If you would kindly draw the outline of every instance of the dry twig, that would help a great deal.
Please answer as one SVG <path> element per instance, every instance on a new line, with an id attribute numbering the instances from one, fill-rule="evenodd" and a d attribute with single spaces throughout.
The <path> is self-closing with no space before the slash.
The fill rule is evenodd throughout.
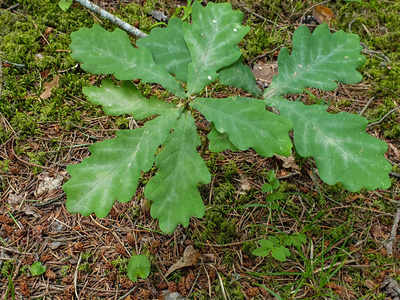
<path id="1" fill-rule="evenodd" d="M 80 300 L 79 299 L 79 296 L 77 286 L 77 280 L 79 271 L 79 267 L 82 257 L 82 253 L 81 253 L 78 260 L 74 276 L 74 287 L 76 299 Z"/>
<path id="2" fill-rule="evenodd" d="M 383 119 L 385 119 L 391 114 L 397 110 L 400 109 L 400 106 L 397 107 L 391 110 L 386 114 L 378 121 L 368 124 L 367 127 L 368 127 L 379 124 L 385 120 Z"/>
<path id="3" fill-rule="evenodd" d="M 137 28 L 131 25 L 117 17 L 109 13 L 103 9 L 87 0 L 74 0 L 79 3 L 86 8 L 96 13 L 102 17 L 112 22 L 117 25 L 124 30 L 138 37 L 144 37 L 148 35 Z"/>
<path id="4" fill-rule="evenodd" d="M 400 221 L 400 201 L 398 201 L 397 204 L 397 208 L 395 216 L 394 221 L 392 228 L 390 237 L 387 241 L 383 242 L 382 243 L 386 250 L 388 255 L 393 255 L 393 245 L 396 239 L 398 226 Z"/>

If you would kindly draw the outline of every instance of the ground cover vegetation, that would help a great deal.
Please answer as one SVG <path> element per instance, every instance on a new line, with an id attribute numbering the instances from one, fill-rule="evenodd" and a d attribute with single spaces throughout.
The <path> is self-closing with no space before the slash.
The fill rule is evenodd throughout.
<path id="1" fill-rule="evenodd" d="M 159 232 L 158 223 L 149 218 L 151 208 L 145 188 L 158 175 L 156 166 L 138 179 L 138 187 L 131 202 L 115 204 L 107 218 L 72 216 L 65 210 L 65 196 L 60 188 L 67 176 L 66 165 L 79 163 L 89 155 L 88 145 L 114 137 L 119 129 L 143 128 L 147 123 L 127 115 L 109 117 L 100 108 L 88 102 L 81 90 L 94 91 L 106 86 L 111 90 L 124 88 L 117 76 L 85 73 L 70 54 L 70 33 L 98 22 L 111 33 L 117 27 L 75 4 L 64 14 L 55 4 L 27 1 L 13 8 L 14 1 L 6 1 L 2 6 L 0 21 L 4 28 L 1 38 L 1 137 L 2 146 L 1 211 L 1 241 L 3 292 L 9 297 L 15 294 L 40 298 L 51 295 L 69 299 L 73 295 L 82 298 L 134 297 L 140 299 L 157 298 L 162 290 L 176 291 L 192 299 L 230 299 L 308 298 L 385 299 L 378 285 L 387 277 L 398 279 L 396 261 L 399 255 L 397 243 L 393 243 L 393 255 L 387 255 L 383 241 L 389 237 L 398 198 L 397 169 L 399 158 L 397 99 L 399 67 L 395 60 L 399 57 L 398 6 L 394 2 L 390 10 L 380 2 L 356 3 L 333 2 L 329 5 L 337 19 L 329 21 L 333 33 L 340 29 L 359 34 L 367 61 L 359 70 L 365 79 L 360 85 L 340 85 L 334 91 L 324 92 L 311 88 L 302 94 L 301 101 L 308 104 L 329 104 L 328 111 L 334 113 L 344 111 L 365 116 L 371 122 L 367 128 L 369 135 L 385 140 L 390 147 L 384 157 L 390 162 L 380 170 L 392 173 L 390 190 L 349 192 L 339 183 L 333 186 L 326 185 L 318 178 L 327 179 L 320 162 L 301 157 L 299 151 L 289 158 L 280 157 L 264 158 L 252 150 L 234 152 L 229 150 L 214 154 L 206 147 L 199 148 L 211 177 L 209 181 L 199 185 L 199 191 L 205 206 L 203 216 L 161 228 L 170 232 L 180 223 L 189 227 L 179 227 L 172 235 Z M 250 30 L 239 45 L 245 62 L 255 68 L 267 68 L 277 61 L 278 50 L 284 46 L 295 52 L 291 44 L 295 30 L 318 3 L 254 2 L 232 2 L 233 7 L 244 12 L 244 23 Z M 103 3 L 99 0 L 99 5 L 148 33 L 157 20 L 148 15 L 150 10 L 159 10 L 172 17 L 179 2 Z M 212 82 L 205 91 L 189 82 L 187 86 L 204 98 L 249 97 L 249 93 L 238 88 L 223 87 L 219 82 Z M 151 272 L 134 284 L 127 278 L 128 260 L 134 254 L 145 254 L 151 263 Z M 142 81 L 135 82 L 144 95 L 175 101 L 162 87 Z M 204 141 L 211 125 L 199 115 L 194 116 L 201 137 Z M 388 179 L 383 183 L 360 180 L 366 188 L 389 187 Z M 217 121 L 207 109 L 203 113 L 213 121 L 216 132 L 224 133 Z M 341 181 L 349 190 L 358 191 L 361 185 L 351 187 L 343 179 L 329 182 Z M 292 85 L 281 94 L 303 92 Z M 275 82 L 283 79 L 282 70 Z M 131 36 L 131 42 L 136 45 L 136 38 Z M 187 9 L 180 13 L 187 18 Z"/>

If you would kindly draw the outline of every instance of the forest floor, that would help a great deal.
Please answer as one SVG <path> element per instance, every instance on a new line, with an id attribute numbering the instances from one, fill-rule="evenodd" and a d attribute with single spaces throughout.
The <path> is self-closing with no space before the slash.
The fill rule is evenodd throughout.
<path id="1" fill-rule="evenodd" d="M 129 203 L 116 203 L 108 216 L 102 219 L 71 214 L 65 209 L 66 196 L 60 186 L 69 178 L 65 167 L 80 162 L 90 154 L 88 147 L 93 143 L 114 137 L 117 130 L 133 128 L 129 116 L 112 117 L 105 115 L 100 107 L 90 103 L 82 93 L 82 87 L 99 83 L 104 77 L 84 72 L 70 56 L 70 33 L 97 23 L 111 31 L 117 26 L 75 3 L 65 13 L 51 0 L 2 0 L 0 6 L 0 177 L 0 299 L 171 299 L 171 293 L 176 292 L 188 299 L 385 299 L 396 296 L 382 286 L 384 280 L 400 281 L 400 242 L 397 237 L 393 245 L 393 255 L 388 255 L 385 243 L 390 236 L 400 198 L 399 182 L 400 144 L 400 110 L 391 111 L 400 105 L 400 2 L 376 0 L 357 2 L 333 1 L 256 1 L 231 0 L 232 7 L 244 13 L 244 22 L 252 28 L 240 46 L 247 64 L 263 65 L 268 74 L 256 75 L 268 83 L 274 71 L 279 48 L 290 47 L 294 30 L 313 15 L 318 4 L 327 5 L 335 18 L 328 21 L 332 31 L 342 30 L 360 35 L 367 61 L 360 71 L 364 81 L 354 85 L 341 85 L 334 92 L 322 92 L 312 89 L 300 97 L 307 102 L 329 102 L 331 112 L 344 111 L 365 116 L 369 121 L 381 121 L 367 128 L 368 133 L 385 141 L 389 146 L 385 157 L 393 166 L 391 189 L 350 193 L 340 184 L 329 186 L 318 179 L 313 160 L 296 157 L 290 162 L 279 157 L 263 158 L 253 151 L 213 153 L 206 151 L 204 156 L 212 176 L 211 184 L 199 186 L 207 210 L 203 218 L 192 218 L 188 228 L 179 226 L 173 234 L 163 234 L 150 214 L 141 183 L 134 198 Z M 178 5 L 186 5 L 186 1 L 136 1 L 96 0 L 98 5 L 147 33 L 157 21 L 147 13 L 153 8 L 171 17 Z M 303 233 L 308 241 L 298 247 L 288 247 L 292 255 L 284 262 L 279 262 L 270 255 L 259 257 L 252 255 L 258 241 L 272 235 L 280 240 Z M 146 254 L 152 263 L 149 278 L 131 282 L 127 276 L 127 262 L 132 254 Z M 261 189 L 269 170 L 274 170 L 280 181 L 279 192 L 284 196 L 269 206 Z M 232 92 L 246 94 L 242 91 L 224 89 L 214 85 L 208 92 L 221 98 Z M 174 272 L 168 273 L 183 256 L 185 250 L 194 248 L 196 252 Z M 143 85 L 150 94 L 157 92 L 157 86 Z M 312 31 L 316 26 L 307 24 Z"/>

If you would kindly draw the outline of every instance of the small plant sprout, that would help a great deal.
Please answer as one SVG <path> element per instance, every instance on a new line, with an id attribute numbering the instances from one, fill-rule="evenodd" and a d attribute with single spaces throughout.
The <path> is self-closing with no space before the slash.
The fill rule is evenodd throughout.
<path id="1" fill-rule="evenodd" d="M 268 182 L 263 185 L 261 190 L 263 193 L 267 193 L 266 200 L 271 206 L 272 209 L 277 209 L 279 205 L 279 203 L 274 201 L 281 199 L 283 196 L 283 194 L 281 194 L 277 191 L 280 185 L 279 179 L 276 178 L 276 175 L 274 170 L 270 170 L 267 174 L 267 178 Z"/>
<path id="2" fill-rule="evenodd" d="M 137 277 L 142 277 L 140 278 L 145 279 L 149 276 L 150 272 L 151 265 L 146 255 L 135 255 L 130 258 L 128 266 L 128 276 L 131 281 L 135 282 L 137 281 Z"/>
<path id="3" fill-rule="evenodd" d="M 32 277 L 33 276 L 38 276 L 44 274 L 46 270 L 46 266 L 42 266 L 41 262 L 36 262 L 34 263 L 33 263 L 30 269 Z"/>
<path id="4" fill-rule="evenodd" d="M 299 249 L 301 245 L 307 241 L 305 234 L 294 234 L 292 235 L 274 236 L 270 236 L 266 239 L 258 240 L 258 243 L 261 247 L 254 250 L 252 253 L 257 256 L 266 256 L 271 254 L 273 258 L 279 261 L 284 262 L 290 256 L 290 252 L 287 246 L 294 246 Z"/>
<path id="5" fill-rule="evenodd" d="M 81 29 L 71 34 L 72 57 L 81 62 L 82 69 L 95 74 L 111 74 L 122 83 L 118 85 L 107 79 L 103 80 L 100 87 L 86 87 L 82 91 L 92 103 L 101 105 L 106 113 L 112 116 L 127 114 L 145 122 L 142 127 L 132 130 L 119 130 L 115 138 L 94 144 L 89 149 L 92 154 L 77 165 L 71 165 L 66 169 L 72 178 L 62 186 L 67 195 L 67 209 L 72 213 L 79 213 L 85 216 L 95 213 L 99 217 L 105 217 L 110 211 L 115 201 L 128 202 L 135 194 L 140 176 L 155 166 L 157 171 L 147 184 L 144 191 L 145 197 L 151 201 L 151 217 L 158 219 L 162 231 L 172 233 L 178 224 L 187 227 L 191 216 L 202 217 L 206 211 L 197 187 L 199 183 L 207 184 L 212 179 L 207 167 L 197 150 L 201 143 L 196 127 L 196 118 L 200 113 L 209 121 L 210 129 L 207 138 L 210 152 L 218 152 L 230 149 L 234 151 L 253 149 L 262 157 L 291 156 L 292 146 L 301 157 L 313 157 L 322 180 L 331 186 L 339 182 L 350 191 L 358 191 L 363 188 L 371 190 L 389 188 L 391 165 L 384 157 L 388 145 L 366 133 L 367 120 L 361 116 L 343 112 L 334 114 L 328 112 L 325 104 L 306 105 L 300 101 L 290 101 L 282 97 L 288 94 L 299 94 L 307 87 L 330 91 L 337 89 L 337 83 L 356 84 L 363 78 L 357 70 L 365 61 L 357 35 L 338 31 L 332 34 L 326 24 L 320 25 L 312 34 L 306 26 L 301 26 L 294 32 L 292 53 L 284 47 L 278 56 L 279 72 L 264 93 L 259 89 L 250 68 L 243 63 L 238 45 L 250 28 L 242 25 L 243 13 L 233 10 L 230 3 L 219 4 L 209 3 L 204 7 L 196 0 L 191 11 L 192 25 L 173 17 L 165 28 L 154 28 L 147 37 L 139 38 L 135 48 L 126 33 L 119 29 L 109 32 L 98 25 Z M 218 78 L 220 84 L 240 88 L 252 94 L 255 98 L 234 96 L 221 99 L 200 97 L 202 90 Z M 143 96 L 132 81 L 139 78 L 142 83 L 157 83 L 172 95 L 166 99 Z M 277 183 L 270 175 L 269 185 L 273 188 Z M 293 132 L 294 138 L 293 145 L 288 132 Z"/>

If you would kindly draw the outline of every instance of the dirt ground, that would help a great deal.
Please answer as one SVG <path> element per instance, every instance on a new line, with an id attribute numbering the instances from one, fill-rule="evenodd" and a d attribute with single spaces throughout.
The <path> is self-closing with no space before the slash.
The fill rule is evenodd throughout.
<path id="1" fill-rule="evenodd" d="M 400 5 L 389 1 L 372 1 L 359 4 L 336 1 L 315 2 L 311 1 L 231 1 L 233 7 L 245 13 L 244 23 L 253 28 L 242 46 L 247 64 L 268 66 L 269 72 L 258 76 L 261 84 L 269 81 L 281 46 L 289 46 L 294 29 L 304 22 L 314 29 L 312 16 L 317 4 L 328 5 L 335 16 L 330 28 L 348 30 L 352 20 L 352 31 L 360 35 L 368 61 L 361 71 L 365 80 L 355 85 L 341 85 L 332 93 L 311 89 L 311 94 L 303 93 L 302 100 L 310 104 L 322 99 L 330 102 L 330 110 L 364 114 L 368 119 L 381 122 L 367 128 L 368 133 L 387 142 L 389 146 L 386 157 L 394 167 L 391 177 L 393 185 L 387 190 L 348 192 L 341 185 L 329 186 L 318 179 L 313 160 L 297 157 L 290 163 L 278 157 L 263 158 L 251 150 L 243 152 L 225 151 L 217 155 L 206 151 L 204 156 L 213 176 L 212 183 L 199 187 L 207 210 L 204 218 L 192 218 L 188 228 L 179 226 L 173 234 L 162 234 L 156 221 L 150 217 L 149 206 L 143 195 L 143 183 L 151 176 L 145 174 L 134 198 L 129 203 L 116 203 L 109 215 L 103 219 L 70 214 L 65 208 L 66 196 L 61 187 L 69 177 L 65 167 L 80 162 L 89 155 L 88 145 L 112 137 L 118 129 L 131 126 L 126 119 L 106 116 L 98 107 L 87 103 L 81 91 L 82 86 L 100 82 L 100 77 L 87 74 L 69 58 L 68 38 L 73 21 L 86 26 L 92 22 L 102 23 L 100 17 L 77 4 L 73 5 L 67 13 L 57 12 L 56 2 L 26 1 L 0 1 L 0 27 L 5 28 L 1 36 L 0 56 L 2 60 L 0 99 L 0 295 L 6 299 L 173 299 L 174 291 L 186 299 L 388 299 L 396 295 L 395 289 L 382 289 L 381 283 L 391 277 L 396 285 L 400 277 L 400 245 L 397 235 L 393 245 L 393 255 L 388 255 L 385 243 L 390 236 L 400 198 L 397 166 L 400 161 L 400 110 L 390 111 L 398 106 L 400 86 L 400 31 L 394 29 L 392 14 L 400 16 Z M 269 235 L 305 233 L 308 241 L 299 248 L 290 247 L 291 255 L 286 262 L 279 262 L 270 256 L 256 257 L 251 252 L 259 246 L 256 241 Z M 149 6 L 170 16 L 178 5 L 187 5 L 185 1 L 96 1 L 98 5 L 130 21 L 125 9 L 132 3 L 143 5 L 140 22 L 143 27 L 157 22 L 143 11 Z M 278 209 L 267 208 L 264 194 L 260 192 L 268 170 L 275 170 L 285 196 Z M 150 276 L 135 283 L 130 281 L 126 275 L 128 259 L 135 253 L 148 255 L 152 266 Z M 10 35 L 27 29 L 25 22 L 38 27 L 40 34 L 29 47 L 35 52 L 6 47 Z M 54 63 L 39 65 L 35 57 L 54 44 Z M 57 74 L 60 80 L 45 101 L 40 98 L 46 90 L 44 83 L 52 82 Z M 46 268 L 44 274 L 33 276 L 31 267 L 36 261 Z M 49 14 L 57 15 L 57 23 L 51 26 L 43 5 L 48 5 Z M 188 249 L 193 250 L 189 259 L 172 272 Z M 26 40 L 16 34 L 11 37 L 16 44 L 27 45 Z M 50 119 L 41 119 L 44 107 L 48 108 L 47 115 L 55 115 Z M 215 91 L 222 97 L 227 96 L 228 90 Z M 32 60 L 18 61 L 26 55 Z M 238 94 L 245 95 L 244 91 L 234 90 Z M 28 51 L 19 56 L 17 51 Z M 24 69 L 15 64 L 25 64 Z"/>

